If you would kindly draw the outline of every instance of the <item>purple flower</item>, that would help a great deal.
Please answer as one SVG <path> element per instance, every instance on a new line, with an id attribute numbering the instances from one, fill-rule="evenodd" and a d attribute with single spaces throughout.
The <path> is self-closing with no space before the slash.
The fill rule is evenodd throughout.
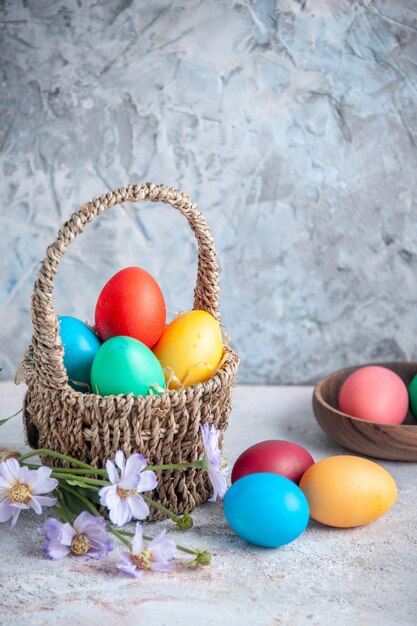
<path id="1" fill-rule="evenodd" d="M 143 570 L 149 570 L 162 572 L 170 569 L 172 564 L 171 561 L 174 556 L 176 551 L 176 547 L 174 542 L 165 538 L 166 534 L 166 530 L 161 531 L 147 546 L 143 539 L 143 533 L 141 525 L 137 523 L 135 534 L 132 543 L 132 553 L 126 552 L 120 553 L 120 559 L 117 565 L 119 569 L 135 577 L 143 575 Z"/>
<path id="2" fill-rule="evenodd" d="M 56 504 L 56 498 L 44 496 L 40 494 L 48 493 L 55 489 L 58 484 L 57 480 L 50 477 L 52 470 L 44 465 L 36 470 L 31 470 L 26 467 L 21 467 L 16 459 L 12 458 L 0 463 L 0 522 L 4 522 L 12 518 L 11 527 L 14 528 L 21 510 L 32 508 L 38 515 L 42 513 L 42 506 L 52 506 Z"/>
<path id="3" fill-rule="evenodd" d="M 206 462 L 208 475 L 213 488 L 213 496 L 208 500 L 213 502 L 224 497 L 227 487 L 226 471 L 222 463 L 222 457 L 218 442 L 219 441 L 220 431 L 213 426 L 210 427 L 207 423 L 200 427 L 205 453 L 204 459 Z"/>
<path id="4" fill-rule="evenodd" d="M 57 560 L 61 559 L 68 555 L 84 560 L 89 558 L 100 559 L 106 556 L 112 549 L 112 543 L 107 531 L 106 525 L 103 519 L 88 512 L 84 511 L 77 517 L 72 526 L 68 523 L 63 523 L 53 518 L 47 518 L 42 526 L 38 528 L 39 532 L 46 538 L 45 549 L 46 554 L 50 559 Z"/>
<path id="5" fill-rule="evenodd" d="M 149 470 L 144 470 L 147 464 L 145 458 L 139 454 L 132 454 L 126 462 L 123 451 L 117 451 L 115 458 L 115 464 L 121 471 L 120 476 L 115 466 L 109 459 L 106 463 L 106 468 L 109 479 L 112 485 L 104 487 L 99 492 L 101 505 L 106 506 L 109 510 L 109 516 L 112 523 L 121 527 L 133 518 L 139 520 L 145 519 L 149 514 L 149 507 L 139 493 L 153 490 L 158 485 L 155 473 Z"/>

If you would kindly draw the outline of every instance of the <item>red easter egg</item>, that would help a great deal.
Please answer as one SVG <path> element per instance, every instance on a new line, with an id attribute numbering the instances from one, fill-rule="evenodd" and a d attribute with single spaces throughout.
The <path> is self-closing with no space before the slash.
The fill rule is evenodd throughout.
<path id="1" fill-rule="evenodd" d="M 399 376 L 390 369 L 379 366 L 366 366 L 356 370 L 344 381 L 339 394 L 339 407 L 342 412 L 354 417 L 373 422 L 388 424 L 401 424 L 405 419 L 408 409 L 409 401 L 407 387 Z"/>
<path id="2" fill-rule="evenodd" d="M 257 473 L 274 473 L 285 477 L 297 484 L 307 469 L 314 464 L 314 460 L 307 450 L 297 444 L 283 440 L 268 440 L 256 444 L 245 450 L 239 457 L 235 463 L 232 471 L 231 480 L 232 483 L 247 475 Z"/>
<path id="3" fill-rule="evenodd" d="M 134 338 L 144 343 L 147 347 L 152 348 L 160 339 L 166 323 L 166 306 L 162 292 L 157 282 L 147 271 L 138 267 L 128 267 L 115 274 L 102 289 L 97 302 L 95 312 L 95 323 L 98 334 L 103 341 L 115 336 L 126 336 Z"/>

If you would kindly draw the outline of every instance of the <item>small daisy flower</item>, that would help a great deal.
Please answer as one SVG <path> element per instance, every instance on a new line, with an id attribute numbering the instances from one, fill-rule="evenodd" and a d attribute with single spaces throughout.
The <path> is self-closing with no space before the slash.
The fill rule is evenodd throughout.
<path id="1" fill-rule="evenodd" d="M 117 565 L 119 569 L 135 577 L 143 576 L 144 570 L 149 570 L 161 572 L 167 571 L 173 566 L 171 562 L 176 552 L 176 547 L 173 541 L 166 539 L 166 530 L 161 531 L 151 542 L 146 545 L 143 539 L 143 533 L 141 525 L 137 523 L 135 535 L 132 541 L 132 553 L 126 552 L 120 553 L 120 559 Z"/>
<path id="2" fill-rule="evenodd" d="M 46 538 L 45 548 L 45 552 L 48 558 L 55 560 L 61 559 L 68 555 L 75 557 L 80 560 L 84 560 L 89 558 L 96 559 L 100 559 L 108 555 L 112 548 L 112 543 L 107 531 L 106 525 L 103 519 L 88 512 L 84 511 L 75 519 L 72 527 L 69 523 L 63 523 L 53 518 L 47 518 L 42 526 L 38 528 L 39 532 Z"/>
<path id="3" fill-rule="evenodd" d="M 155 473 L 149 470 L 144 470 L 147 464 L 145 458 L 139 454 L 132 454 L 126 462 L 123 451 L 117 451 L 114 464 L 109 459 L 106 463 L 107 474 L 112 485 L 104 487 L 99 492 L 101 505 L 109 508 L 109 516 L 112 523 L 118 526 L 122 526 L 133 519 L 144 520 L 149 514 L 149 508 L 140 493 L 153 490 L 158 485 Z M 121 470 L 120 476 L 115 465 Z"/>
<path id="4" fill-rule="evenodd" d="M 14 529 L 21 510 L 32 508 L 39 516 L 42 512 L 42 506 L 51 506 L 55 505 L 57 501 L 55 497 L 48 497 L 40 494 L 49 493 L 57 487 L 58 483 L 56 479 L 50 477 L 52 470 L 44 465 L 36 470 L 31 470 L 26 467 L 21 467 L 16 459 L 12 458 L 0 463 L 0 522 L 4 522 L 12 518 L 11 527 Z"/>
<path id="5" fill-rule="evenodd" d="M 214 502 L 218 498 L 222 499 L 227 491 L 226 469 L 223 465 L 221 452 L 219 446 L 219 441 L 220 431 L 213 426 L 210 427 L 208 424 L 204 424 L 200 429 L 205 452 L 204 460 L 206 461 L 208 475 L 213 488 L 213 496 L 208 500 Z"/>

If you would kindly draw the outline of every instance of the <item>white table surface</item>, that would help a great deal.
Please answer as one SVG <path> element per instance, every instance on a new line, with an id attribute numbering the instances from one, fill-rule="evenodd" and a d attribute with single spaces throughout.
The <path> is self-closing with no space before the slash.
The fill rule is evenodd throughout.
<path id="1" fill-rule="evenodd" d="M 195 527 L 186 533 L 171 533 L 178 542 L 210 549 L 213 555 L 213 565 L 191 572 L 180 567 L 166 574 L 148 573 L 136 581 L 116 571 L 113 559 L 81 564 L 69 558 L 59 562 L 48 561 L 42 557 L 42 543 L 35 530 L 41 519 L 31 512 L 21 514 L 15 535 L 11 533 L 8 523 L 0 524 L 0 625 L 32 626 L 85 624 L 89 626 L 184 625 L 244 625 L 375 626 L 417 624 L 417 468 L 415 464 L 381 462 L 395 478 L 399 491 L 397 503 L 389 513 L 369 526 L 346 530 L 331 529 L 312 522 L 300 538 L 287 546 L 274 550 L 257 548 L 248 544 L 235 535 L 224 520 L 221 503 L 203 505 L 194 514 Z M 282 387 L 240 386 L 235 390 L 233 411 L 225 440 L 225 453 L 232 463 L 248 445 L 270 438 L 292 440 L 306 447 L 316 460 L 345 451 L 329 440 L 314 421 L 311 406 L 312 387 Z M 0 384 L 0 420 L 19 409 L 25 389 L 6 382 Z M 19 415 L 0 429 L 0 444 L 24 449 L 21 419 Z M 151 535 L 161 528 L 170 526 L 169 522 L 146 525 Z"/>

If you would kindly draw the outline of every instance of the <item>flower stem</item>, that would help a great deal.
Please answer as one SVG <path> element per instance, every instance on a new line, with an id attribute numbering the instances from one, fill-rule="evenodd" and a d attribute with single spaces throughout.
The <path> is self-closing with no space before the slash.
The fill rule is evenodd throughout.
<path id="1" fill-rule="evenodd" d="M 127 533 L 125 533 L 116 529 L 110 522 L 106 521 L 106 523 L 110 533 L 111 533 L 115 536 L 131 550 L 132 549 L 132 545 L 130 541 L 123 536 Z M 135 534 L 133 533 L 128 533 L 133 536 Z"/>
<path id="2" fill-rule="evenodd" d="M 102 476 L 107 476 L 107 473 L 105 469 L 99 469 L 95 468 L 94 469 L 78 468 L 53 468 L 53 472 L 59 472 L 63 474 L 80 475 L 78 476 L 90 475 L 94 474 Z M 24 465 L 30 469 L 36 470 L 44 466 L 37 464 L 33 464 L 23 461 L 22 465 Z"/>
<path id="3" fill-rule="evenodd" d="M 161 504 L 155 501 L 151 498 L 147 496 L 142 493 L 143 494 L 140 494 L 145 501 L 146 502 L 155 508 L 156 508 L 162 512 L 172 520 L 176 523 L 181 519 L 180 517 L 171 512 L 171 511 Z"/>
<path id="4" fill-rule="evenodd" d="M 91 469 L 93 474 L 95 469 L 95 468 L 88 464 L 68 456 L 51 450 L 45 449 L 38 449 L 26 453 L 22 455 L 16 460 L 20 463 L 30 457 L 43 455 L 44 456 L 50 456 L 62 460 L 66 461 L 71 464 L 87 469 Z"/>
<path id="5" fill-rule="evenodd" d="M 195 555 L 195 549 L 186 548 L 186 547 L 176 544 L 176 546 L 178 550 L 188 554 Z"/>
<path id="6" fill-rule="evenodd" d="M 184 463 L 172 464 L 165 464 L 149 466 L 146 466 L 146 470 L 156 471 L 163 470 L 185 469 L 194 468 L 200 468 L 205 469 L 206 465 L 204 460 L 200 460 L 196 461 Z"/>
<path id="7" fill-rule="evenodd" d="M 83 483 L 83 486 L 89 487 L 92 485 L 107 486 L 111 484 L 107 481 L 105 481 L 100 479 L 96 479 L 90 478 L 83 476 L 73 476 L 68 472 L 63 473 L 58 470 L 53 470 L 51 474 L 52 477 L 69 481 L 70 480 L 76 480 Z"/>
<path id="8" fill-rule="evenodd" d="M 17 412 L 10 416 L 6 418 L 2 419 L 0 419 L 0 426 L 1 426 L 6 423 L 11 419 L 16 416 L 23 411 L 23 408 L 17 411 Z"/>

